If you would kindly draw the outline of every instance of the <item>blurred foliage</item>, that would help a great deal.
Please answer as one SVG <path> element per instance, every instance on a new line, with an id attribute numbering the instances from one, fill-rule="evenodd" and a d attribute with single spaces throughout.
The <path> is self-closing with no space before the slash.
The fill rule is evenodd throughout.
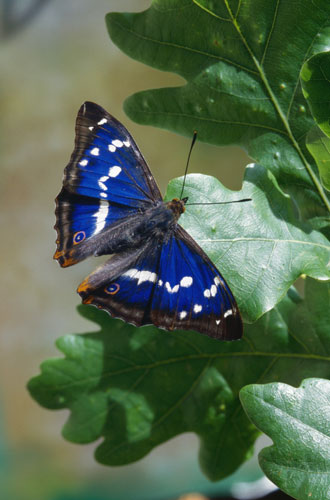
<path id="1" fill-rule="evenodd" d="M 23 1 L 23 6 L 26 8 L 22 11 L 22 0 L 0 0 L 1 25 L 0 38 L 5 39 L 14 35 L 24 28 L 28 26 L 29 24 L 49 0 L 34 0 L 27 2 Z"/>

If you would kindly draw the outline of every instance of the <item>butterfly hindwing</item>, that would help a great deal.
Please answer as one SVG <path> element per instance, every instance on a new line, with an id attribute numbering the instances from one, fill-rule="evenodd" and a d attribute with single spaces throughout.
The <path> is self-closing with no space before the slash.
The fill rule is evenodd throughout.
<path id="1" fill-rule="evenodd" d="M 161 328 L 169 330 L 176 329 L 195 330 L 215 338 L 232 340 L 242 337 L 242 323 L 236 303 L 226 283 L 216 268 L 197 244 L 181 227 L 177 227 L 168 237 L 146 243 L 140 253 L 134 252 L 128 257 L 115 256 L 88 277 L 77 289 L 85 303 L 92 303 L 105 309 L 112 315 L 139 326 L 152 323 Z"/>
<path id="2" fill-rule="evenodd" d="M 85 304 L 93 304 L 106 310 L 113 316 L 124 320 L 137 326 L 151 323 L 150 314 L 150 304 L 153 293 L 157 275 L 158 261 L 160 254 L 160 245 L 155 252 L 155 242 L 148 240 L 142 247 L 129 250 L 120 254 L 115 255 L 91 274 L 82 282 L 78 288 L 78 292 L 81 296 Z"/>
<path id="3" fill-rule="evenodd" d="M 63 188 L 56 200 L 56 210 L 57 250 L 54 257 L 63 266 L 69 266 L 94 253 L 94 249 L 90 239 L 100 240 L 100 234 L 111 225 L 123 221 L 135 213 L 139 213 L 163 199 L 146 163 L 133 139 L 124 126 L 101 107 L 91 102 L 86 102 L 80 108 L 76 122 L 75 148 L 64 173 Z"/>
<path id="4" fill-rule="evenodd" d="M 163 245 L 159 271 L 159 277 L 162 286 L 157 287 L 153 296 L 151 318 L 153 323 L 164 328 L 177 328 L 189 330 L 195 330 L 221 340 L 230 340 L 239 339 L 242 335 L 242 322 L 236 302 L 228 286 L 218 270 L 195 241 L 181 226 L 177 225 L 175 230 L 168 242 Z"/>

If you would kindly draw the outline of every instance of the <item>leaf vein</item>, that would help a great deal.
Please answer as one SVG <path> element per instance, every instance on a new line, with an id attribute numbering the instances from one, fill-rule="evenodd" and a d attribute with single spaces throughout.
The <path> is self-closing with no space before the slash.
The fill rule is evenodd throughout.
<path id="1" fill-rule="evenodd" d="M 286 243 L 291 244 L 308 245 L 323 248 L 330 252 L 330 245 L 327 245 L 316 242 L 298 240 L 276 239 L 261 237 L 237 237 L 239 238 L 216 239 L 212 239 L 198 240 L 199 243 L 220 242 L 235 242 L 248 241 L 257 242 L 262 241 L 272 243 Z"/>
<path id="2" fill-rule="evenodd" d="M 261 401 L 263 406 L 264 405 L 273 408 L 279 411 L 282 415 L 283 416 L 287 417 L 295 422 L 300 423 L 302 426 L 319 434 L 324 438 L 330 442 L 330 436 L 321 431 L 315 427 L 313 427 L 309 424 L 294 416 L 284 409 L 278 406 L 273 403 L 270 403 L 266 401 L 262 397 L 258 395 L 254 395 L 254 398 Z M 315 446 L 316 441 L 314 438 L 313 442 Z M 283 428 L 284 430 L 284 426 L 280 426 Z M 303 441 L 301 441 L 301 444 L 303 444 Z M 297 409 L 297 406 L 294 407 Z"/>
<path id="3" fill-rule="evenodd" d="M 278 11 L 280 0 L 277 0 L 275 9 L 273 17 L 272 24 L 271 28 L 269 32 L 265 46 L 264 52 L 261 59 L 262 66 L 265 59 L 269 44 L 271 37 L 275 27 L 276 22 L 278 15 Z"/>
<path id="4" fill-rule="evenodd" d="M 241 351 L 239 352 L 205 353 L 187 355 L 176 358 L 171 358 L 154 363 L 142 365 L 138 365 L 114 371 L 106 371 L 102 374 L 101 378 L 104 379 L 109 377 L 113 377 L 137 371 L 148 370 L 177 363 L 181 363 L 190 360 L 200 360 L 205 359 L 209 360 L 214 359 L 225 359 L 245 357 L 266 357 L 276 357 L 285 359 L 314 360 L 329 362 L 330 360 L 330 354 L 326 356 L 317 354 L 284 352 L 277 352 Z M 86 377 L 70 383 L 58 385 L 58 389 L 62 389 L 84 385 L 88 382 L 95 381 L 99 382 L 100 378 L 100 373 L 98 375 Z"/>
<path id="5" fill-rule="evenodd" d="M 289 104 L 287 112 L 287 118 L 289 122 L 292 107 L 295 97 L 300 81 L 300 72 L 299 70 L 298 76 L 296 80 L 294 88 Z M 320 29 L 318 33 L 316 33 L 307 50 L 304 58 L 305 62 L 308 59 L 310 51 L 313 46 L 316 39 L 317 39 L 319 35 Z M 323 24 L 322 23 L 321 30 L 328 24 L 328 20 L 327 18 Z M 296 141 L 299 142 L 299 140 Z"/>
<path id="6" fill-rule="evenodd" d="M 112 19 L 113 24 L 117 25 L 120 29 L 136 37 L 146 41 L 166 47 L 170 47 L 194 53 L 208 57 L 219 61 L 223 61 L 242 70 L 254 75 L 258 75 L 259 74 L 255 71 L 231 60 L 226 58 L 190 47 L 166 41 L 166 42 L 162 41 L 143 35 L 124 26 L 120 23 Z"/>
<path id="7" fill-rule="evenodd" d="M 284 130 L 279 129 L 261 124 L 245 122 L 234 122 L 230 120 L 223 120 L 215 119 L 207 117 L 197 116 L 191 114 L 175 112 L 149 111 L 143 111 L 139 109 L 138 113 L 142 114 L 151 115 L 158 115 L 156 116 L 162 115 L 179 117 L 183 117 L 191 119 L 205 121 L 220 124 L 230 125 L 237 126 L 244 126 L 260 128 L 266 130 L 272 131 L 285 136 L 288 136 L 288 133 Z"/>
<path id="8" fill-rule="evenodd" d="M 232 22 L 231 18 L 225 18 L 216 14 L 209 9 L 208 9 L 204 6 L 200 4 L 197 0 L 193 0 L 193 3 L 202 10 L 203 10 L 209 14 L 210 15 L 222 21 L 229 22 L 231 23 Z"/>
<path id="9" fill-rule="evenodd" d="M 172 413 L 174 412 L 176 408 L 180 406 L 185 399 L 192 393 L 194 389 L 198 384 L 203 375 L 210 364 L 211 360 L 209 360 L 201 371 L 198 377 L 194 381 L 185 393 L 165 412 L 156 420 L 152 423 L 151 427 L 153 431 Z M 122 443 L 115 447 L 111 449 L 111 452 L 114 453 L 121 449 L 122 447 L 126 446 L 126 442 L 124 440 Z M 144 435 L 144 432 L 139 433 L 134 437 L 139 440 L 139 437 Z"/>

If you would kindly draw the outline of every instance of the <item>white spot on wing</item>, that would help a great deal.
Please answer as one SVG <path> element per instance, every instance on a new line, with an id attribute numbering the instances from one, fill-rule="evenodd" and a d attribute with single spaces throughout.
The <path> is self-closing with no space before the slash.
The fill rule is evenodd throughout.
<path id="1" fill-rule="evenodd" d="M 103 124 L 107 123 L 107 119 L 103 118 L 96 124 L 100 125 L 104 125 Z"/>
<path id="2" fill-rule="evenodd" d="M 181 311 L 179 314 L 179 318 L 182 320 L 183 319 L 187 316 L 187 312 L 185 311 Z"/>
<path id="3" fill-rule="evenodd" d="M 123 141 L 123 143 L 126 147 L 130 147 L 130 143 L 127 139 L 127 141 Z"/>
<path id="4" fill-rule="evenodd" d="M 130 278 L 135 278 L 137 273 L 138 273 L 140 272 L 136 269 L 133 268 L 128 270 L 124 273 L 123 272 L 123 276 L 126 276 Z"/>
<path id="5" fill-rule="evenodd" d="M 168 281 L 167 283 L 166 281 L 165 286 L 166 290 L 170 293 L 174 293 L 178 292 L 179 288 L 179 285 L 178 284 L 174 286 L 173 285 L 173 289 L 171 286 Z"/>
<path id="6" fill-rule="evenodd" d="M 94 128 L 94 126 L 91 126 L 87 128 L 90 130 L 91 132 Z"/>
<path id="7" fill-rule="evenodd" d="M 221 282 L 221 279 L 217 276 L 214 278 L 214 282 L 217 287 Z"/>
<path id="8" fill-rule="evenodd" d="M 215 321 L 217 325 L 219 325 L 221 321 L 221 319 Z"/>
<path id="9" fill-rule="evenodd" d="M 116 148 L 121 148 L 123 146 L 123 142 L 117 139 L 115 140 L 113 140 L 112 143 Z"/>
<path id="10" fill-rule="evenodd" d="M 139 285 L 145 281 L 149 281 L 153 283 L 155 283 L 157 280 L 157 274 L 149 271 L 140 271 L 139 274 L 138 285 Z"/>
<path id="11" fill-rule="evenodd" d="M 226 318 L 228 316 L 233 314 L 233 311 L 230 309 L 228 310 L 224 313 L 224 318 Z"/>
<path id="12" fill-rule="evenodd" d="M 122 171 L 121 167 L 117 166 L 114 166 L 110 167 L 110 168 L 108 173 L 109 177 L 117 177 L 120 173 Z"/>
<path id="13" fill-rule="evenodd" d="M 98 184 L 101 189 L 106 190 L 107 190 L 107 186 L 103 183 L 105 182 L 110 178 L 107 176 L 103 176 L 98 180 Z"/>
<path id="14" fill-rule="evenodd" d="M 83 167 L 88 165 L 88 160 L 86 159 L 84 159 L 80 161 L 79 164 L 80 166 L 84 166 Z"/>
<path id="15" fill-rule="evenodd" d="M 158 281 L 158 285 L 161 286 L 163 285 L 163 281 L 161 279 Z"/>
<path id="16" fill-rule="evenodd" d="M 137 285 L 139 285 L 144 282 L 147 281 L 154 283 L 157 281 L 157 274 L 150 271 L 143 270 L 139 271 L 138 269 L 131 268 L 122 275 L 129 278 L 138 280 L 137 281 Z"/>
<path id="17" fill-rule="evenodd" d="M 106 198 L 107 198 L 107 193 L 103 192 L 101 192 L 100 195 L 101 197 Z"/>
<path id="18" fill-rule="evenodd" d="M 92 155 L 97 156 L 99 155 L 99 149 L 98 147 L 94 147 L 90 152 Z"/>
<path id="19" fill-rule="evenodd" d="M 106 218 L 108 214 L 109 210 L 109 202 L 105 200 L 100 200 L 100 203 L 98 211 L 92 215 L 96 218 L 95 229 L 93 235 L 94 235 L 100 232 L 104 227 L 106 222 Z"/>
<path id="20" fill-rule="evenodd" d="M 114 152 L 116 151 L 116 147 L 114 145 L 110 144 L 108 145 L 108 149 L 110 152 Z"/>
<path id="21" fill-rule="evenodd" d="M 205 289 L 204 291 L 204 295 L 206 298 L 215 297 L 216 293 L 217 293 L 217 289 L 216 285 L 212 284 L 210 288 L 211 289 Z"/>
<path id="22" fill-rule="evenodd" d="M 201 312 L 202 308 L 202 306 L 198 304 L 195 304 L 193 309 L 194 313 L 197 313 Z"/>
<path id="23" fill-rule="evenodd" d="M 193 282 L 193 278 L 190 276 L 186 276 L 182 278 L 180 282 L 180 286 L 184 287 L 188 287 L 187 288 L 191 286 Z"/>

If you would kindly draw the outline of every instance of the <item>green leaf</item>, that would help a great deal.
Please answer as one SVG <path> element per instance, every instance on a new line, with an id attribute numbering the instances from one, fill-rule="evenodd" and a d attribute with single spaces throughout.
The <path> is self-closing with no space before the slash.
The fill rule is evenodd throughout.
<path id="1" fill-rule="evenodd" d="M 301 216 L 290 198 L 282 192 L 272 174 L 261 166 L 254 164 L 246 168 L 242 191 L 236 192 L 227 189 L 215 178 L 198 174 L 187 175 L 184 194 L 190 198 L 185 212 L 179 221 L 204 249 L 228 282 L 237 300 L 244 319 L 250 322 L 254 321 L 264 313 L 274 307 L 286 293 L 288 289 L 300 275 L 305 274 L 317 279 L 330 279 L 329 259 L 330 255 L 329 241 L 321 232 L 313 230 L 311 225 L 300 220 Z M 171 181 L 165 198 L 171 199 L 179 195 L 182 185 L 182 178 Z M 240 204 L 189 206 L 189 202 L 194 203 L 231 201 L 250 197 L 253 201 Z"/>
<path id="2" fill-rule="evenodd" d="M 315 165 L 310 165 L 311 158 L 305 146 L 305 135 L 314 123 L 301 91 L 299 76 L 303 62 L 318 49 L 323 48 L 330 39 L 329 31 L 325 30 L 330 14 L 330 2 L 326 0 L 299 0 L 293 3 L 274 0 L 225 0 L 218 2 L 211 0 L 154 0 L 150 8 L 141 13 L 129 14 L 110 13 L 106 19 L 110 37 L 119 48 L 133 58 L 159 69 L 176 73 L 186 80 L 187 84 L 179 87 L 150 90 L 137 93 L 126 100 L 125 109 L 129 116 L 140 123 L 163 127 L 191 137 L 194 129 L 198 130 L 199 140 L 220 145 L 239 144 L 246 148 L 251 157 L 273 172 L 282 185 L 292 186 L 298 183 L 301 189 L 306 186 L 310 189 L 309 196 L 318 192 L 329 212 L 330 204 L 317 176 Z"/>
<path id="3" fill-rule="evenodd" d="M 238 396 L 239 390 L 246 384 L 279 381 L 297 385 L 303 377 L 330 377 L 330 284 L 306 280 L 306 300 L 302 300 L 293 288 L 275 309 L 265 315 L 253 325 L 246 326 L 243 340 L 234 342 L 219 342 L 194 332 L 164 332 L 152 327 L 135 328 L 118 320 L 111 319 L 106 313 L 90 306 L 79 306 L 79 313 L 99 325 L 99 332 L 80 335 L 67 335 L 57 341 L 57 346 L 66 357 L 44 361 L 41 368 L 41 374 L 30 381 L 28 387 L 32 396 L 44 407 L 52 409 L 69 408 L 71 413 L 63 431 L 64 438 L 76 443 L 87 443 L 104 438 L 96 450 L 96 460 L 107 465 L 121 465 L 140 459 L 159 444 L 181 433 L 194 432 L 200 437 L 201 445 L 199 457 L 202 469 L 210 479 L 217 480 L 229 475 L 252 453 L 252 446 L 258 433 L 241 408 Z"/>
<path id="4" fill-rule="evenodd" d="M 323 184 L 326 189 L 330 190 L 330 138 L 325 134 L 321 131 L 319 127 L 315 126 L 310 131 L 307 135 L 306 140 L 306 144 L 308 149 L 313 156 L 315 160 L 318 167 L 321 179 Z"/>
<path id="5" fill-rule="evenodd" d="M 330 493 L 330 381 L 313 378 L 305 380 L 298 389 L 282 383 L 275 383 L 264 385 L 251 385 L 243 388 L 240 395 L 243 406 L 248 415 L 257 427 L 271 437 L 275 445 L 263 449 L 259 455 L 259 462 L 264 472 L 275 484 L 292 497 L 299 500 L 308 500 L 312 498 L 319 500 L 329 500 Z"/>
<path id="6" fill-rule="evenodd" d="M 302 87 L 304 95 L 308 102 L 313 115 L 319 127 L 313 127 L 308 134 L 306 140 L 306 144 L 308 149 L 315 159 L 323 185 L 330 191 L 330 92 L 330 52 L 324 52 L 315 55 L 305 62 L 302 69 L 301 74 Z"/>
<path id="7" fill-rule="evenodd" d="M 308 102 L 314 117 L 321 130 L 330 138 L 330 51 L 321 53 L 315 55 L 305 62 L 302 68 L 301 75 L 302 86 L 304 95 Z"/>

